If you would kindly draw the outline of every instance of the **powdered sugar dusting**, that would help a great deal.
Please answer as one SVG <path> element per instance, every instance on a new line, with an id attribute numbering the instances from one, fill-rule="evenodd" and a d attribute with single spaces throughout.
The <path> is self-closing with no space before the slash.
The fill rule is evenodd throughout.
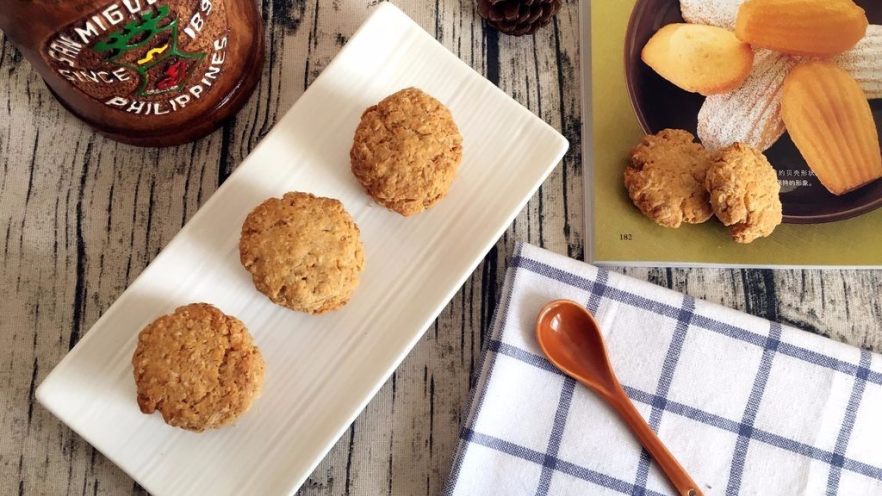
<path id="1" fill-rule="evenodd" d="M 740 6 L 745 0 L 680 0 L 680 6 L 682 15 L 685 20 L 690 23 L 711 25 L 722 27 L 729 29 L 734 29 L 737 13 Z"/>
<path id="2" fill-rule="evenodd" d="M 729 93 L 707 97 L 698 115 L 697 135 L 708 149 L 714 150 L 726 147 L 737 141 L 765 151 L 774 144 L 786 130 L 780 114 L 781 87 L 786 76 L 799 59 L 765 49 L 756 49 L 752 73 L 741 87 Z M 870 25 L 864 38 L 852 49 L 834 58 L 835 62 L 850 73 L 863 88 L 869 99 L 882 98 L 882 25 Z M 734 29 L 738 10 L 746 0 L 680 0 L 681 13 L 687 22 Z"/>
<path id="3" fill-rule="evenodd" d="M 882 98 L 882 25 L 869 25 L 865 37 L 852 49 L 838 56 L 834 59 L 841 67 L 849 72 L 858 82 L 864 90 L 869 99 Z"/>
<path id="4" fill-rule="evenodd" d="M 755 51 L 754 66 L 751 74 L 741 87 L 729 93 L 707 97 L 698 115 L 697 133 L 702 143 L 709 149 L 714 150 L 726 147 L 736 142 L 740 142 L 761 150 L 765 150 L 772 146 L 785 131 L 780 112 L 781 89 L 784 79 L 796 62 L 793 58 L 770 50 L 760 49 Z"/>

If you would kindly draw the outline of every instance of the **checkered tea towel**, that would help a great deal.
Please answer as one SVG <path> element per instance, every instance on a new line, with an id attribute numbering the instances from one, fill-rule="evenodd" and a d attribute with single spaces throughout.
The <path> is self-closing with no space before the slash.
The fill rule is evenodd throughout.
<path id="1" fill-rule="evenodd" d="M 534 336 L 534 321 L 541 307 L 550 300 L 566 298 L 581 302 L 598 318 L 618 377 L 637 408 L 707 495 L 882 495 L 882 357 L 825 338 L 702 301 L 650 284 L 596 268 L 529 245 L 521 245 L 510 263 L 492 331 L 445 494 L 458 496 L 581 495 L 669 495 L 675 492 L 615 413 L 590 391 L 558 372 L 542 355 Z"/>

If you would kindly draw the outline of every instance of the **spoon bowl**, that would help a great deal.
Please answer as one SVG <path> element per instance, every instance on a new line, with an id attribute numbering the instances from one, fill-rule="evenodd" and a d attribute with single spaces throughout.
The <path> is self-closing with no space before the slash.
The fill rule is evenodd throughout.
<path id="1" fill-rule="evenodd" d="M 680 496 L 704 496 L 698 486 L 654 432 L 636 409 L 621 386 L 611 365 L 599 325 L 590 312 L 578 303 L 568 300 L 555 300 L 544 306 L 537 317 L 536 334 L 540 347 L 550 362 L 563 372 L 595 392 L 615 410 L 664 472 Z"/>
<path id="2" fill-rule="evenodd" d="M 610 364 L 605 345 L 597 323 L 591 313 L 577 304 L 568 300 L 556 300 L 546 305 L 542 310 L 537 320 L 537 337 L 544 354 L 555 366 L 599 394 L 610 395 L 620 386 Z M 573 333 L 573 329 L 583 331 Z"/>

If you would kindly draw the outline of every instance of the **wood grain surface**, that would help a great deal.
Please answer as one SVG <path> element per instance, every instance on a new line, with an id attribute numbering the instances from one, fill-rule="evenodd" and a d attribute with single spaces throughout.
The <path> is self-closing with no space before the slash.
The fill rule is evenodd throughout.
<path id="1" fill-rule="evenodd" d="M 245 109 L 221 130 L 193 144 L 167 149 L 141 149 L 115 143 L 92 133 L 56 103 L 19 52 L 4 37 L 0 58 L 0 310 L 0 495 L 115 495 L 144 493 L 120 470 L 34 402 L 33 393 L 40 381 L 168 242 L 325 67 L 377 2 L 373 1 L 265 0 L 262 6 L 269 52 L 259 87 Z M 469 378 L 476 365 L 489 325 L 508 256 L 517 241 L 527 241 L 579 259 L 584 253 L 580 99 L 579 4 L 568 0 L 554 22 L 533 36 L 511 38 L 484 27 L 476 15 L 473 0 L 416 0 L 395 2 L 444 45 L 570 139 L 570 152 L 399 368 L 302 487 L 301 495 L 439 495 L 457 443 L 458 428 L 469 393 Z M 621 271 L 705 299 L 816 332 L 875 351 L 882 351 L 881 271 L 630 269 Z"/>

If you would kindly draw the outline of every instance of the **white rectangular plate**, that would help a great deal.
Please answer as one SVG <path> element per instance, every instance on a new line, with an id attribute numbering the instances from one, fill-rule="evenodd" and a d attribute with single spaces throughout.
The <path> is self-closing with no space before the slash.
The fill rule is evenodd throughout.
<path id="1" fill-rule="evenodd" d="M 566 152 L 568 142 L 558 133 L 454 56 L 397 8 L 383 3 L 256 149 L 38 387 L 39 402 L 155 495 L 293 494 L 388 377 Z M 208 302 L 241 319 L 251 331 L 268 364 L 263 394 L 234 426 L 204 433 L 192 433 L 166 426 L 159 415 L 144 415 L 138 410 L 130 361 L 139 330 L 156 317 L 189 302 Z M 275 306 L 255 290 L 237 255 L 240 226 L 248 212 L 265 198 L 299 190 L 340 199 L 359 225 L 366 252 L 366 267 L 359 286 L 348 305 L 324 316 L 308 316 Z M 374 204 L 350 173 L 348 154 L 361 111 L 391 93 L 408 86 L 419 86 L 449 106 L 463 135 L 463 161 L 449 195 L 431 210 L 406 219 Z"/>

